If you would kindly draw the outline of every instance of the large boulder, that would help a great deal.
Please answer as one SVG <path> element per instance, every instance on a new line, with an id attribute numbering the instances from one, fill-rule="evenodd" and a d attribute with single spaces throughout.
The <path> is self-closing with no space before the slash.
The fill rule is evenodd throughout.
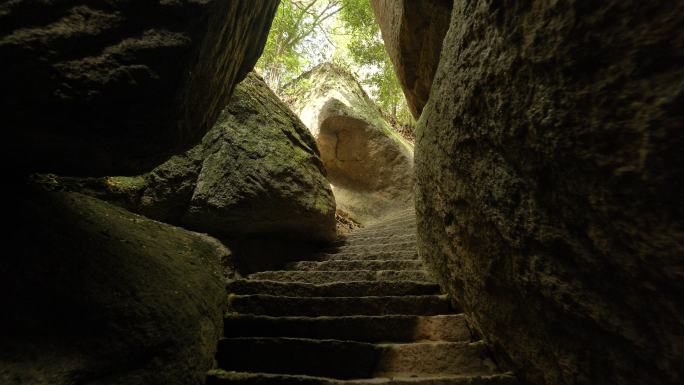
<path id="1" fill-rule="evenodd" d="M 93 179 L 76 179 L 77 189 L 120 204 L 129 209 L 149 217 L 211 234 L 220 238 L 277 237 L 316 242 L 326 242 L 335 239 L 335 203 L 315 141 L 305 126 L 269 88 L 258 75 L 252 73 L 237 86 L 233 97 L 213 128 L 206 134 L 200 143 L 185 153 L 174 156 L 148 174 L 137 177 L 120 177 Z"/>
<path id="2" fill-rule="evenodd" d="M 410 111 L 417 120 L 428 100 L 434 76 L 439 62 L 443 39 L 449 27 L 452 6 L 453 0 L 370 0 L 375 17 L 380 27 L 385 46 L 405 95 Z"/>
<path id="3" fill-rule="evenodd" d="M 4 156 L 14 172 L 36 171 L 86 175 L 134 174 L 147 171 L 173 154 L 193 146 L 213 124 L 230 97 L 234 86 L 249 72 L 260 55 L 279 0 L 135 1 L 123 0 L 101 1 L 69 0 L 13 0 L 0 3 L 0 82 L 6 96 L 0 104 L 0 111 L 6 132 Z"/>
<path id="4" fill-rule="evenodd" d="M 413 197 L 413 146 L 395 132 L 383 117 L 381 112 L 350 73 L 333 64 L 325 63 L 304 74 L 285 89 L 294 110 L 313 134 L 320 150 L 322 160 L 333 188 L 338 207 L 363 223 L 388 211 L 411 204 Z"/>
<path id="5" fill-rule="evenodd" d="M 448 291 L 460 301 L 474 329 L 480 332 L 504 361 L 513 366 L 527 383 L 556 385 L 583 384 L 681 384 L 684 380 L 684 316 L 684 244 L 683 173 L 684 69 L 684 3 L 615 0 L 596 2 L 565 0 L 550 2 L 489 1 L 456 2 L 430 97 L 418 124 L 416 160 L 419 249 Z"/>
<path id="6" fill-rule="evenodd" d="M 5 220 L 12 225 L 5 229 L 4 255 L 0 260 L 0 293 L 3 308 L 0 319 L 3 336 L 0 340 L 0 384 L 66 385 L 70 384 L 115 385 L 178 385 L 203 384 L 206 373 L 212 366 L 218 338 L 222 335 L 223 315 L 227 301 L 222 263 L 231 253 L 215 239 L 145 218 L 108 203 L 78 193 L 48 192 L 34 189 L 24 190 L 14 185 L 14 192 L 18 192 L 5 212 Z"/>

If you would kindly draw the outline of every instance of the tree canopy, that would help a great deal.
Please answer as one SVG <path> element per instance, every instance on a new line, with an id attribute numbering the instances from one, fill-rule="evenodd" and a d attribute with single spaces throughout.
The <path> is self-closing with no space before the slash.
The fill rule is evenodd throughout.
<path id="1" fill-rule="evenodd" d="M 369 0 L 282 0 L 274 21 L 263 55 L 257 64 L 257 68 L 271 88 L 279 94 L 283 86 L 304 72 L 323 62 L 332 62 L 345 68 L 356 75 L 373 100 L 377 103 L 394 124 L 406 126 L 414 123 L 389 58 L 385 50 L 379 27 L 374 18 Z"/>

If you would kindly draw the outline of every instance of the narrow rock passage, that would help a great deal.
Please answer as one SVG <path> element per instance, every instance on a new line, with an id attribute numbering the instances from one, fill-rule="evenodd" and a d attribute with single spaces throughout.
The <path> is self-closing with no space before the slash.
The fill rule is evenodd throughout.
<path id="1" fill-rule="evenodd" d="M 367 384 L 500 385 L 517 383 L 514 377 L 498 372 L 494 364 L 487 356 L 483 342 L 472 342 L 462 314 L 456 314 L 419 259 L 416 251 L 415 212 L 411 209 L 394 213 L 380 221 L 353 233 L 319 256 L 319 261 L 302 261 L 289 264 L 285 270 L 260 272 L 229 284 L 230 308 L 225 320 L 225 338 L 220 341 L 216 359 L 220 369 L 209 372 L 207 384 L 341 384 L 358 385 Z"/>

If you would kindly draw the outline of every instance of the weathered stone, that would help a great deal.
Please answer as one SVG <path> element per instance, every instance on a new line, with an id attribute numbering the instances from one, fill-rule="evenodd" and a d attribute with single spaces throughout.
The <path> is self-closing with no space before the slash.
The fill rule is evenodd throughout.
<path id="1" fill-rule="evenodd" d="M 419 122 L 416 153 L 419 249 L 450 292 L 460 300 L 472 326 L 482 334 L 504 362 L 509 362 L 528 383 L 539 384 L 678 384 L 684 381 L 683 320 L 684 278 L 682 264 L 684 249 L 682 170 L 684 78 L 684 2 L 605 1 L 601 2 L 560 1 L 550 2 L 508 1 L 480 1 L 456 2 L 431 95 Z"/>
<path id="2" fill-rule="evenodd" d="M 265 373 L 249 373 L 219 370 L 211 370 L 207 379 L 207 385 L 252 385 L 257 384 L 280 385 L 519 385 L 517 379 L 513 376 L 505 374 L 467 376 L 457 375 L 453 376 L 445 375 L 419 379 L 411 377 L 376 378 L 348 380 L 340 380 L 324 377 L 316 377 L 305 375 L 269 374 Z"/>
<path id="3" fill-rule="evenodd" d="M 262 271 L 249 275 L 250 279 L 275 281 L 282 282 L 300 282 L 318 284 L 324 284 L 330 282 L 344 282 L 367 281 L 383 280 L 392 281 L 402 281 L 431 282 L 433 280 L 426 271 L 422 270 L 356 270 L 354 271 Z"/>
<path id="4" fill-rule="evenodd" d="M 462 314 L 454 314 L 430 316 L 401 315 L 363 316 L 358 315 L 331 317 L 327 316 L 313 317 L 275 317 L 246 314 L 228 314 L 224 320 L 224 333 L 226 337 L 250 335 L 260 337 L 288 337 L 345 340 L 365 342 L 379 342 L 450 341 L 471 341 L 471 336 Z"/>
<path id="5" fill-rule="evenodd" d="M 307 297 L 372 296 L 394 296 L 417 295 L 429 295 L 439 293 L 439 285 L 430 283 L 406 281 L 372 281 L 338 282 L 319 285 L 297 282 L 296 283 L 252 280 L 241 279 L 231 281 L 228 286 L 228 290 L 232 293 L 241 294 L 260 294 L 275 295 L 286 293 L 291 296 Z"/>
<path id="6" fill-rule="evenodd" d="M 195 229 L 229 236 L 263 234 L 285 235 L 315 241 L 332 241 L 335 237 L 335 201 L 329 186 L 315 141 L 304 125 L 277 97 L 257 75 L 251 75 L 237 88 L 235 96 L 217 125 L 204 139 L 201 145 L 202 165 L 188 209 L 182 221 Z M 154 184 L 151 189 L 159 189 Z"/>
<path id="7" fill-rule="evenodd" d="M 0 111 L 8 137 L 4 155 L 15 171 L 57 172 L 63 174 L 98 175 L 132 174 L 147 171 L 170 156 L 195 144 L 213 124 L 226 104 L 234 87 L 252 68 L 262 50 L 279 0 L 192 1 L 152 1 L 14 0 L 4 2 L 0 7 L 0 79 L 6 96 L 0 104 Z"/>
<path id="8" fill-rule="evenodd" d="M 203 384 L 206 371 L 211 368 L 218 339 L 222 333 L 222 319 L 226 304 L 225 286 L 221 260 L 230 256 L 230 252 L 215 239 L 145 218 L 91 197 L 75 193 L 23 191 L 13 199 L 5 218 L 12 225 L 6 229 L 5 254 L 0 261 L 0 290 L 3 307 L 0 318 L 3 336 L 0 340 L 0 384 L 116 384 L 125 385 L 160 384 Z"/>
<path id="9" fill-rule="evenodd" d="M 418 119 L 429 97 L 434 75 L 438 66 L 444 37 L 449 27 L 450 17 L 453 0 L 371 0 L 371 5 L 376 19 L 380 27 L 385 45 L 413 116 Z"/>
<path id="10" fill-rule="evenodd" d="M 487 359 L 482 357 L 486 354 L 482 343 L 453 342 L 403 343 L 371 344 L 353 341 L 323 340 L 300 338 L 236 337 L 221 340 L 216 360 L 222 368 L 243 372 L 303 374 L 341 379 L 379 377 L 392 378 L 397 377 L 402 378 L 454 375 L 492 375 L 493 370 L 487 366 Z M 296 351 L 300 354 L 288 354 Z"/>
<path id="11" fill-rule="evenodd" d="M 335 202 L 314 139 L 304 125 L 277 97 L 256 74 L 252 73 L 236 87 L 235 94 L 213 128 L 206 134 L 201 143 L 183 154 L 174 156 L 147 175 L 136 177 L 111 177 L 94 179 L 60 178 L 69 187 L 115 202 L 129 209 L 155 219 L 177 224 L 223 238 L 264 237 L 270 236 L 318 242 L 332 241 L 335 237 Z"/>
<path id="12" fill-rule="evenodd" d="M 384 213 L 411 204 L 413 197 L 413 148 L 390 127 L 375 104 L 370 99 L 353 76 L 335 65 L 326 63 L 303 75 L 289 86 L 286 91 L 292 99 L 292 107 L 315 137 L 339 207 L 361 223 L 366 223 Z"/>
<path id="13" fill-rule="evenodd" d="M 247 314 L 278 316 L 307 316 L 312 317 L 325 316 L 364 315 L 384 315 L 395 314 L 418 315 L 433 315 L 444 314 L 449 311 L 449 299 L 444 295 L 396 296 L 348 297 L 323 298 L 319 297 L 302 297 L 259 295 L 230 295 L 230 311 Z"/>
<path id="14" fill-rule="evenodd" d="M 292 263 L 288 265 L 288 269 L 302 271 L 341 271 L 386 270 L 423 270 L 423 262 L 419 260 L 359 260 L 353 261 L 301 261 Z"/>

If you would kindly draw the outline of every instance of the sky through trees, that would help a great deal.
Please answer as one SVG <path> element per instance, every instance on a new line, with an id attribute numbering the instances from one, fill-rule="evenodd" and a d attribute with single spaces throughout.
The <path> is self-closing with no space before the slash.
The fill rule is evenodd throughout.
<path id="1" fill-rule="evenodd" d="M 413 125 L 413 119 L 406 105 L 405 99 L 384 46 L 380 31 L 372 12 L 369 0 L 282 0 L 274 21 L 264 53 L 257 64 L 257 70 L 276 93 L 280 94 L 283 86 L 306 71 L 324 62 L 332 62 L 352 72 L 358 79 L 372 98 L 394 124 Z"/>

